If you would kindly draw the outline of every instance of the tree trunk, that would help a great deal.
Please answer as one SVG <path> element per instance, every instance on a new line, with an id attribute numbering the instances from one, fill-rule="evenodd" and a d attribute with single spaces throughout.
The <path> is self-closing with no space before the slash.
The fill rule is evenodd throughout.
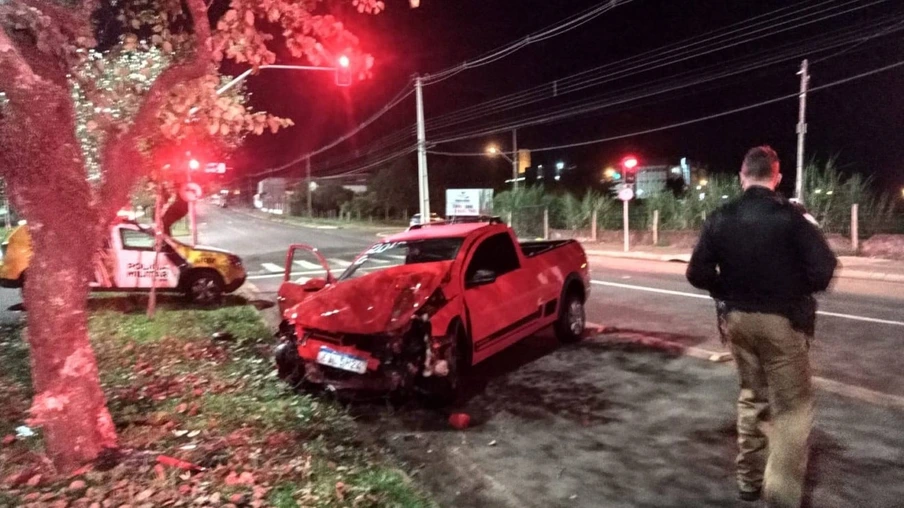
<path id="1" fill-rule="evenodd" d="M 70 471 L 96 458 L 103 449 L 116 447 L 116 432 L 101 388 L 95 356 L 88 337 L 87 322 L 88 281 L 95 242 L 85 238 L 84 231 L 65 224 L 69 220 L 65 213 L 45 221 L 29 222 L 34 251 L 24 291 L 25 304 L 28 311 L 28 330 L 35 397 L 32 405 L 30 424 L 43 428 L 47 453 L 59 471 Z M 93 229 L 92 224 L 84 224 L 82 228 Z"/>
<path id="2" fill-rule="evenodd" d="M 96 360 L 88 337 L 87 322 L 88 281 L 93 271 L 93 258 L 100 239 L 99 233 L 108 221 L 101 220 L 92 208 L 91 189 L 86 181 L 84 165 L 73 130 L 64 129 L 74 117 L 67 93 L 62 89 L 57 93 L 35 93 L 28 109 L 30 115 L 22 115 L 18 124 L 0 124 L 0 140 L 5 150 L 3 161 L 12 203 L 27 220 L 33 252 L 25 277 L 23 295 L 27 312 L 27 339 L 29 343 L 34 396 L 27 424 L 41 428 L 47 453 L 59 472 L 69 472 L 96 458 L 103 449 L 116 446 L 116 432 L 101 388 Z"/>

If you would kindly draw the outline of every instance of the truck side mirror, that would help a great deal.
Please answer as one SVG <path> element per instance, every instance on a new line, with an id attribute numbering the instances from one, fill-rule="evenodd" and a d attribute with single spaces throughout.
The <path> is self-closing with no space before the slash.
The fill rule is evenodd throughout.
<path id="1" fill-rule="evenodd" d="M 469 279 L 468 284 L 469 287 L 473 287 L 490 284 L 496 281 L 497 275 L 493 270 L 488 270 L 482 269 L 476 271 L 474 275 Z"/>

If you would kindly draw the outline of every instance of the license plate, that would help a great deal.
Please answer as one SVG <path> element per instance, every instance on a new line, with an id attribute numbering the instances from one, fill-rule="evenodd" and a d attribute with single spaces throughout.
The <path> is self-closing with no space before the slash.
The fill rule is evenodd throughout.
<path id="1" fill-rule="evenodd" d="M 336 351 L 322 345 L 317 356 L 317 363 L 347 371 L 354 372 L 360 374 L 366 373 L 367 368 L 367 364 L 366 360 L 344 353 Z"/>

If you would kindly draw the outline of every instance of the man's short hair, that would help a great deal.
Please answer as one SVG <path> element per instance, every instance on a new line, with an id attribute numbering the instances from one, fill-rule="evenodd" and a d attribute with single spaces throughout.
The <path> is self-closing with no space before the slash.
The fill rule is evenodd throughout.
<path id="1" fill-rule="evenodd" d="M 779 172 L 779 159 L 777 154 L 768 144 L 750 149 L 746 154 L 742 166 L 742 173 L 750 179 L 759 180 L 769 180 Z"/>

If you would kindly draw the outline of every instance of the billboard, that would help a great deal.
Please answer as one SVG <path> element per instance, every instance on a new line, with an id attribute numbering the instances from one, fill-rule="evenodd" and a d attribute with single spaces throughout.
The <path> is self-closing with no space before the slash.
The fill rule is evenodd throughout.
<path id="1" fill-rule="evenodd" d="M 477 216 L 481 216 L 492 215 L 493 205 L 493 189 L 446 189 L 446 217 Z"/>

